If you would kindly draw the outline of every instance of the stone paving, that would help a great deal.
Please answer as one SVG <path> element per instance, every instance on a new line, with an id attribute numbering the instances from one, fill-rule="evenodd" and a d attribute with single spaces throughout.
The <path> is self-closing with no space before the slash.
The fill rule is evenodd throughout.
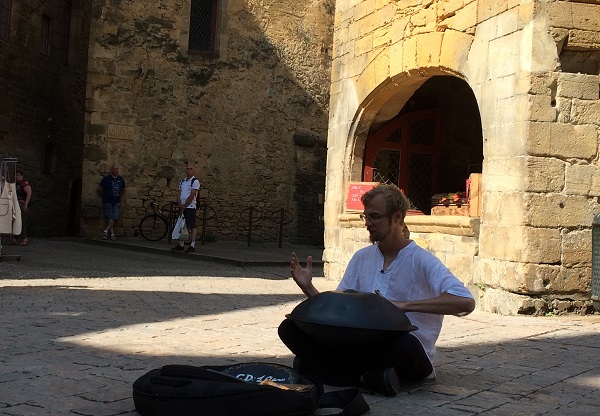
<path id="1" fill-rule="evenodd" d="M 125 250 L 118 246 L 98 246 L 72 241 L 35 240 L 22 251 L 22 261 L 0 261 L 0 415 L 82 415 L 99 416 L 136 414 L 131 396 L 131 386 L 134 380 L 150 369 L 173 363 L 202 365 L 235 363 L 258 360 L 291 365 L 292 356 L 278 338 L 275 328 L 302 298 L 284 267 L 242 267 Z M 366 394 L 373 415 L 597 415 L 600 404 L 600 316 L 506 317 L 476 311 L 465 318 L 447 317 L 438 345 L 436 361 L 437 380 L 426 384 L 405 386 L 401 394 L 393 398 Z M 316 286 L 322 290 L 334 289 L 336 283 L 317 277 Z"/>

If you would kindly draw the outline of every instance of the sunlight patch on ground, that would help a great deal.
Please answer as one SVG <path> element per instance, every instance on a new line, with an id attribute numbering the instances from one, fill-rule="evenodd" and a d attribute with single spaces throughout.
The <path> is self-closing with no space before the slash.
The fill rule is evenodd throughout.
<path id="1" fill-rule="evenodd" d="M 96 332 L 89 332 L 67 337 L 58 338 L 56 342 L 72 344 L 81 347 L 108 350 L 119 353 L 155 356 L 166 355 L 201 356 L 228 356 L 244 351 L 271 356 L 275 354 L 288 354 L 289 352 L 279 339 L 277 332 L 278 325 L 298 302 L 289 302 L 268 307 L 261 306 L 261 316 L 258 320 L 251 309 L 239 310 L 214 314 L 121 326 Z M 189 339 L 188 343 L 181 343 L 182 338 Z"/>

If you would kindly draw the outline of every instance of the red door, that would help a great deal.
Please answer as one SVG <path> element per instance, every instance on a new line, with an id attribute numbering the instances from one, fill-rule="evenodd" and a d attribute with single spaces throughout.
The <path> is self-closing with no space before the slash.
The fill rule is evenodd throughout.
<path id="1" fill-rule="evenodd" d="M 440 136 L 439 113 L 437 109 L 430 109 L 403 115 L 391 121 L 367 139 L 366 144 L 363 175 L 363 181 L 371 182 L 391 183 L 397 185 L 407 196 L 411 202 L 411 211 L 429 214 L 431 209 L 431 198 L 438 190 L 438 181 Z"/>

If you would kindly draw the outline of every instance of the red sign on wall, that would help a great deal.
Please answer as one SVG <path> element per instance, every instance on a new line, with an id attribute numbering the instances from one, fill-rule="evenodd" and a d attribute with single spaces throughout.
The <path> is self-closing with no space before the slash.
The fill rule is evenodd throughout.
<path id="1" fill-rule="evenodd" d="M 361 199 L 362 195 L 379 184 L 378 182 L 350 182 L 348 188 L 347 198 L 346 203 L 346 211 L 358 211 L 362 212 L 364 209 Z"/>

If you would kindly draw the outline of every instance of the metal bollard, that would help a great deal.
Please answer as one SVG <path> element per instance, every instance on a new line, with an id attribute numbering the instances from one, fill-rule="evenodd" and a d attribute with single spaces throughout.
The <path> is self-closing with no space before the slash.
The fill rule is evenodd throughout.
<path id="1" fill-rule="evenodd" d="M 597 214 L 594 218 L 592 225 L 592 294 L 591 298 L 594 308 L 598 311 L 600 311 L 600 214 Z"/>

